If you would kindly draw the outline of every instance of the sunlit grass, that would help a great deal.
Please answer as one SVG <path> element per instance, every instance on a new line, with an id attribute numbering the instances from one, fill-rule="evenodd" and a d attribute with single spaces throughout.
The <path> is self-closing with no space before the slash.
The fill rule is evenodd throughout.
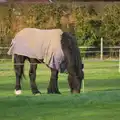
<path id="1" fill-rule="evenodd" d="M 27 79 L 22 81 L 22 88 L 23 92 L 21 96 L 15 96 L 14 93 L 15 77 L 13 69 L 13 64 L 10 62 L 3 61 L 1 62 L 0 63 L 0 119 L 3 120 L 59 120 L 63 119 L 68 120 L 91 120 L 95 119 L 100 120 L 119 120 L 120 114 L 119 116 L 120 106 L 120 74 L 118 71 L 118 62 L 111 61 L 111 62 L 106 61 L 92 62 L 88 61 L 84 61 L 85 66 L 84 70 L 85 74 L 85 80 L 84 78 L 85 86 L 85 92 L 78 95 L 71 95 L 70 93 L 68 84 L 67 79 L 67 74 L 59 74 L 59 88 L 62 94 L 60 95 L 48 95 L 47 92 L 47 88 L 49 83 L 50 73 L 49 69 L 44 65 L 39 65 L 37 71 L 37 76 L 36 80 L 38 87 L 42 93 L 40 96 L 36 96 L 32 95 L 30 88 L 29 78 L 28 76 L 29 64 L 30 63 L 26 62 L 25 67 L 25 74 Z"/>

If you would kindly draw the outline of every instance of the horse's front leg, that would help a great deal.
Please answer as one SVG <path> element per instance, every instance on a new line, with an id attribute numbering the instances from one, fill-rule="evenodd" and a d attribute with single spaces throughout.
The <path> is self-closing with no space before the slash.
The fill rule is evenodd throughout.
<path id="1" fill-rule="evenodd" d="M 36 74 L 37 64 L 31 63 L 30 66 L 29 74 L 30 80 L 31 89 L 33 94 L 40 94 L 40 92 L 37 87 L 36 83 L 35 79 L 36 81 Z"/>
<path id="2" fill-rule="evenodd" d="M 47 88 L 49 95 L 50 93 L 55 94 L 60 94 L 58 86 L 58 70 L 56 70 L 51 68 L 51 75 L 49 84 L 48 89 Z"/>

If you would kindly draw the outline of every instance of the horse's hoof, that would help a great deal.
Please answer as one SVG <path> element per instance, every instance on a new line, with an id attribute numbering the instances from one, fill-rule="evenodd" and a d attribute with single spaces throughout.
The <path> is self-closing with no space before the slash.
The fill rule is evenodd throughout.
<path id="1" fill-rule="evenodd" d="M 57 91 L 56 94 L 61 94 L 61 92 Z"/>
<path id="2" fill-rule="evenodd" d="M 15 94 L 18 95 L 19 95 L 23 92 L 20 90 L 15 90 Z"/>
<path id="3" fill-rule="evenodd" d="M 41 92 L 39 91 L 33 92 L 34 96 L 35 94 L 36 96 L 41 94 Z"/>
<path id="4" fill-rule="evenodd" d="M 72 94 L 79 94 L 80 92 L 80 90 L 72 90 Z"/>
<path id="5" fill-rule="evenodd" d="M 55 91 L 52 91 L 48 90 L 47 93 L 50 94 L 61 94 L 61 92 L 57 91 L 53 92 Z"/>
<path id="6" fill-rule="evenodd" d="M 42 93 L 37 93 L 33 95 L 38 96 Z"/>

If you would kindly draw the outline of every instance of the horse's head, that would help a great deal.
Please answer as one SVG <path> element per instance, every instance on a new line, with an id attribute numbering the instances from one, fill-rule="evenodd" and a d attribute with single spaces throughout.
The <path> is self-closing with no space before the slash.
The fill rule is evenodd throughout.
<path id="1" fill-rule="evenodd" d="M 62 35 L 62 37 L 61 44 L 62 48 L 65 58 L 67 64 L 68 76 L 69 85 L 71 89 L 71 92 L 74 93 L 80 93 L 81 86 L 83 77 L 84 77 L 84 74 L 82 68 L 83 70 L 83 66 L 80 54 L 80 51 L 78 47 L 76 38 L 70 33 L 66 32 L 65 31 Z"/>

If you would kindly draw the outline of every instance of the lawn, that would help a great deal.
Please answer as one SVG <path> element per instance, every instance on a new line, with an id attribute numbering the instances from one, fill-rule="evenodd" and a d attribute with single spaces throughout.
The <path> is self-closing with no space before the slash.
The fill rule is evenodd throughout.
<path id="1" fill-rule="evenodd" d="M 45 65 L 40 65 L 38 66 L 37 75 L 37 83 L 38 87 L 42 93 L 40 96 L 35 96 L 31 94 L 29 82 L 28 73 L 29 66 L 27 62 L 26 61 L 25 70 L 25 74 L 27 78 L 27 79 L 22 81 L 23 94 L 20 96 L 15 96 L 13 92 L 14 90 L 15 78 L 13 68 L 11 62 L 1 61 L 0 64 L 0 116 L 0 120 L 62 120 L 60 119 L 67 120 L 95 120 L 93 119 L 102 120 L 119 120 L 120 116 L 119 111 L 120 113 L 120 73 L 118 73 L 118 61 L 90 61 L 86 60 L 84 61 L 85 67 L 84 69 L 85 73 L 85 89 L 84 93 L 82 90 L 81 94 L 77 94 L 71 95 L 69 91 L 69 87 L 67 81 L 67 74 L 60 74 L 59 77 L 59 87 L 62 94 L 60 95 L 50 95 L 46 94 L 46 90 L 48 85 L 50 73 L 49 69 L 44 66 Z"/>

